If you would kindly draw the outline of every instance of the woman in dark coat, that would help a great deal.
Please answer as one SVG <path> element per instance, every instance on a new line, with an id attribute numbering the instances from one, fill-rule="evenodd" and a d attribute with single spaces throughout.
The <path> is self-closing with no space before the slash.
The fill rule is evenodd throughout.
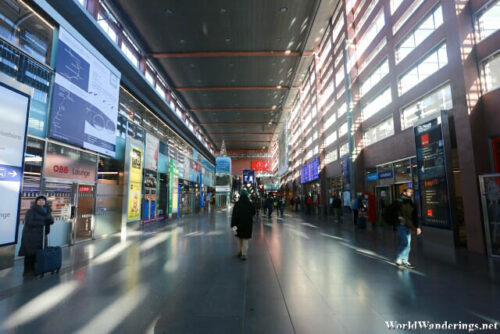
<path id="1" fill-rule="evenodd" d="M 36 252 L 43 247 L 43 228 L 45 225 L 45 235 L 49 234 L 50 230 L 50 226 L 54 221 L 51 214 L 51 210 L 47 203 L 45 196 L 38 196 L 35 201 L 32 207 L 26 212 L 19 256 L 24 256 L 24 276 L 30 275 L 34 275 L 36 256 Z"/>
<path id="2" fill-rule="evenodd" d="M 247 253 L 248 247 L 248 239 L 251 239 L 252 235 L 252 231 L 253 217 L 255 214 L 255 207 L 250 201 L 248 197 L 248 192 L 242 189 L 240 198 L 238 202 L 234 205 L 231 222 L 231 227 L 237 227 L 236 234 L 238 238 L 238 248 L 239 250 L 238 255 L 242 260 L 246 260 Z"/>

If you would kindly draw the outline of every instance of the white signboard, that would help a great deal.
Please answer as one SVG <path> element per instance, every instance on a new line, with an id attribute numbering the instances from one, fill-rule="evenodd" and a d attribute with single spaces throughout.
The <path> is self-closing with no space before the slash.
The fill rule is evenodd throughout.
<path id="1" fill-rule="evenodd" d="M 0 246 L 14 244 L 17 242 L 17 227 L 19 207 L 19 197 L 21 189 L 22 172 L 26 131 L 29 103 L 29 96 L 21 93 L 4 85 L 0 85 L 0 180 Z"/>
<path id="2" fill-rule="evenodd" d="M 52 104 L 50 136 L 57 139 L 111 156 L 115 155 L 115 142 L 118 111 L 120 73 L 109 68 L 104 64 L 86 48 L 65 30 L 60 28 L 57 55 L 55 83 Z"/>
<path id="3" fill-rule="evenodd" d="M 146 149 L 145 164 L 145 168 L 151 170 L 155 171 L 158 169 L 158 165 L 159 147 L 160 143 L 158 138 L 148 133 L 146 135 Z"/>

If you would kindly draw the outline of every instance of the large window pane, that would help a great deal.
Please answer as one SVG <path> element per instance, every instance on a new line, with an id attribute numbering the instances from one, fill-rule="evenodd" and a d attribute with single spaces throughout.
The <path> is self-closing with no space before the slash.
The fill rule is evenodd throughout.
<path id="1" fill-rule="evenodd" d="M 487 37 L 496 31 L 500 29 L 500 1 L 495 1 L 489 6 L 479 14 L 477 19 L 478 23 L 479 37 L 481 40 Z"/>
<path id="2" fill-rule="evenodd" d="M 0 1 L 0 37 L 12 44 L 21 49 L 34 58 L 39 61 L 46 64 L 50 64 L 53 34 L 53 27 L 21 2 L 14 0 L 9 1 Z"/>
<path id="3" fill-rule="evenodd" d="M 386 58 L 368 77 L 364 80 L 360 86 L 360 96 L 362 97 L 387 75 L 389 72 L 389 66 L 388 61 Z"/>
<path id="4" fill-rule="evenodd" d="M 417 48 L 417 46 L 421 43 L 437 29 L 442 23 L 442 10 L 441 6 L 439 6 L 430 14 L 396 47 L 396 62 L 403 60 L 407 55 Z"/>
<path id="5" fill-rule="evenodd" d="M 394 133 L 394 129 L 393 118 L 391 117 L 386 120 L 366 130 L 364 134 L 364 143 L 365 147 L 370 145 L 383 139 L 393 135 Z"/>
<path id="6" fill-rule="evenodd" d="M 362 109 L 362 114 L 363 120 L 366 120 L 374 115 L 381 110 L 387 106 L 392 102 L 391 89 L 387 88 L 380 94 L 366 104 Z"/>
<path id="7" fill-rule="evenodd" d="M 402 109 L 401 118 L 402 130 L 413 126 L 415 122 L 441 110 L 447 110 L 453 107 L 452 101 L 451 86 L 448 84 L 429 93 L 410 105 Z"/>
<path id="8" fill-rule="evenodd" d="M 446 44 L 444 43 L 428 55 L 421 61 L 417 64 L 399 79 L 399 96 L 405 93 L 419 83 L 436 72 L 447 64 L 447 53 Z"/>
<path id="9" fill-rule="evenodd" d="M 485 87 L 487 92 L 491 91 L 500 87 L 500 52 L 494 56 L 490 58 L 483 63 L 483 68 Z"/>

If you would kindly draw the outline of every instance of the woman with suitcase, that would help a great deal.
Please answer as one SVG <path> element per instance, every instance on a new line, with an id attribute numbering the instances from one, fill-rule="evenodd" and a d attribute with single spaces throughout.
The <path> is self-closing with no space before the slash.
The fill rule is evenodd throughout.
<path id="1" fill-rule="evenodd" d="M 26 212 L 19 256 L 24 256 L 24 272 L 23 276 L 35 276 L 35 270 L 36 254 L 38 250 L 43 248 L 45 236 L 50 233 L 50 225 L 54 223 L 50 208 L 47 204 L 46 196 L 38 196 L 35 201 L 32 207 Z"/>

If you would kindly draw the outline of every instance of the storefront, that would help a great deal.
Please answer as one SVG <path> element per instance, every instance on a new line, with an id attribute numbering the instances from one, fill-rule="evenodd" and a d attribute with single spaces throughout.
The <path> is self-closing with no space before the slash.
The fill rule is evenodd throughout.
<path id="1" fill-rule="evenodd" d="M 374 188 L 376 202 L 377 216 L 377 220 L 380 221 L 382 212 L 385 208 L 402 194 L 405 188 L 413 188 L 415 191 L 415 203 L 419 203 L 419 194 L 416 169 L 417 168 L 416 159 L 414 157 L 376 166 L 375 171 L 372 169 L 366 169 L 366 182 L 368 193 Z"/>

